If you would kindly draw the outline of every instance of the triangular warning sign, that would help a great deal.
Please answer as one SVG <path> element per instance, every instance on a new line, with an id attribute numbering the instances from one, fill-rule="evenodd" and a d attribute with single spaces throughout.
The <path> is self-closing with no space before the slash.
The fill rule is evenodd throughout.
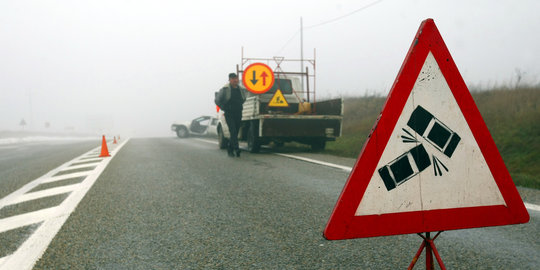
<path id="1" fill-rule="evenodd" d="M 323 235 L 330 240 L 437 231 L 514 224 L 528 222 L 529 216 L 488 130 L 445 44 L 432 19 L 428 19 L 422 23 L 391 90 L 378 120 L 369 136 L 340 196 Z"/>
<path id="2" fill-rule="evenodd" d="M 271 99 L 268 105 L 268 106 L 275 107 L 288 107 L 289 105 L 282 93 L 283 92 L 279 89 L 277 89 L 275 93 Z"/>

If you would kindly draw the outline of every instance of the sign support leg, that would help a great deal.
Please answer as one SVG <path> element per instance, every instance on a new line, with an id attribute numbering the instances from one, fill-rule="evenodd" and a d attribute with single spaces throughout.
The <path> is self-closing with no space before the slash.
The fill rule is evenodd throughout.
<path id="1" fill-rule="evenodd" d="M 420 247 L 408 268 L 408 270 L 413 270 L 414 266 L 418 260 L 424 248 L 426 248 L 426 269 L 430 270 L 434 269 L 434 265 L 433 256 L 434 255 L 441 269 L 442 270 L 446 270 L 446 269 L 438 252 L 434 243 L 434 241 L 443 231 L 439 231 L 434 238 L 430 238 L 430 232 L 426 232 L 425 236 L 419 233 L 418 235 L 424 239 Z"/>
<path id="2" fill-rule="evenodd" d="M 426 245 L 426 269 L 433 270 L 434 270 L 433 258 L 433 254 L 432 250 L 431 243 L 427 242 L 429 243 Z M 430 232 L 426 232 L 426 235 L 424 239 L 426 239 L 429 241 L 430 237 Z M 425 241 L 427 240 L 423 240 Z"/>

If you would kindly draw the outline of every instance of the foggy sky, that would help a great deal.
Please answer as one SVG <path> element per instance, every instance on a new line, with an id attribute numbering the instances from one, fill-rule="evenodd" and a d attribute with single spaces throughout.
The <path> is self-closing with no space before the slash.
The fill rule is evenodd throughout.
<path id="1" fill-rule="evenodd" d="M 388 93 L 422 19 L 433 18 L 467 84 L 487 86 L 513 82 L 517 70 L 522 71 L 524 83 L 540 83 L 540 1 L 531 0 L 513 1 L 479 1 L 387 0 L 333 22 L 311 27 L 348 14 L 376 1 L 114 1 L 4 1 L 0 3 L 0 130 L 20 130 L 19 122 L 24 118 L 30 130 L 45 130 L 44 123 L 50 122 L 52 130 L 64 130 L 69 126 L 80 132 L 104 132 L 129 136 L 170 136 L 169 126 L 174 120 L 185 121 L 203 114 L 214 114 L 213 93 L 227 82 L 227 74 L 235 70 L 240 61 L 242 45 L 246 57 L 261 57 L 284 56 L 290 58 L 300 58 L 300 16 L 304 24 L 304 57 L 313 59 L 313 49 L 316 48 L 318 96 L 331 97 L 372 93 Z"/>

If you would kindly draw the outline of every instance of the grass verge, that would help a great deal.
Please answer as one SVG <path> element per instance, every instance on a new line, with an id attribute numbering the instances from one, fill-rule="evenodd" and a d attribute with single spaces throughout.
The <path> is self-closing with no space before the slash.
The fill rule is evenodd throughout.
<path id="1" fill-rule="evenodd" d="M 488 91 L 471 92 L 473 97 L 505 163 L 516 185 L 532 188 L 540 189 L 540 86 L 535 87 L 524 87 L 512 89 L 506 88 L 501 88 Z M 345 107 L 342 136 L 334 142 L 328 142 L 326 153 L 347 157 L 357 158 L 384 104 L 386 97 L 376 96 L 367 96 L 365 97 L 353 97 L 345 98 Z"/>

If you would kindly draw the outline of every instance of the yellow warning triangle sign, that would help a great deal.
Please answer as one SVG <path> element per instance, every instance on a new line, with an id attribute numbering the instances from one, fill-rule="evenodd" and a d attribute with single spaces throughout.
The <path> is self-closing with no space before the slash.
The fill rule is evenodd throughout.
<path id="1" fill-rule="evenodd" d="M 268 105 L 268 106 L 275 107 L 288 107 L 289 105 L 282 93 L 280 89 L 279 88 L 271 99 Z"/>

